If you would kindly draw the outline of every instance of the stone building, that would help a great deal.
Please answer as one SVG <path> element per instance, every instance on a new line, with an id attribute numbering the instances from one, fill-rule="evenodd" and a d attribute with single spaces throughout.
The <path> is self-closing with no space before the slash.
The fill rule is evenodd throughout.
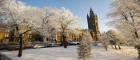
<path id="1" fill-rule="evenodd" d="M 65 34 L 67 42 L 68 41 L 80 41 L 80 39 L 82 35 L 82 34 L 81 30 L 75 30 L 77 29 L 70 31 Z M 61 32 L 56 32 L 55 37 L 57 43 L 60 43 L 62 39 L 62 37 Z"/>
<path id="2" fill-rule="evenodd" d="M 5 27 L 0 26 L 0 43 L 4 43 L 6 41 L 4 41 L 6 38 L 7 32 Z"/>
<path id="3" fill-rule="evenodd" d="M 23 39 L 23 42 L 24 44 L 27 44 L 28 42 L 31 42 L 31 31 L 27 31 L 27 30 L 29 30 L 29 27 L 26 26 L 24 26 L 23 25 L 18 27 L 19 30 L 17 31 L 16 28 L 10 28 L 6 30 L 9 30 L 9 32 L 8 32 L 8 39 L 11 44 L 11 42 L 15 42 L 15 43 L 18 43 L 19 42 L 19 39 L 17 34 L 18 31 L 21 34 L 21 33 L 24 33 L 24 34 L 22 34 L 22 39 Z M 27 32 L 26 31 L 27 31 Z M 26 32 L 26 33 L 25 33 Z"/>
<path id="4" fill-rule="evenodd" d="M 0 23 L 0 44 L 5 43 L 9 42 L 8 41 L 7 38 L 8 40 L 8 34 L 9 34 L 7 29 L 7 25 L 1 22 Z"/>

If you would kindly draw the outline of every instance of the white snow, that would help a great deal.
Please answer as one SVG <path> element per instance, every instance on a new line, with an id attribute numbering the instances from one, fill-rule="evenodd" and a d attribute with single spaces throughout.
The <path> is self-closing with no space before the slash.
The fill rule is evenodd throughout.
<path id="1" fill-rule="evenodd" d="M 7 54 L 6 55 L 14 60 L 78 60 L 77 50 L 77 46 L 68 46 L 68 48 L 64 49 L 66 48 L 60 47 L 47 48 L 33 49 L 29 49 L 23 50 L 23 56 L 21 58 L 17 57 L 17 55 L 18 51 L 12 51 L 2 52 L 3 54 Z M 90 60 L 136 60 L 137 58 L 137 50 L 136 50 L 132 47 L 123 47 L 123 49 L 121 50 L 115 50 L 110 48 L 108 51 L 104 51 L 106 50 L 101 47 L 93 47 L 92 50 L 93 58 Z"/>

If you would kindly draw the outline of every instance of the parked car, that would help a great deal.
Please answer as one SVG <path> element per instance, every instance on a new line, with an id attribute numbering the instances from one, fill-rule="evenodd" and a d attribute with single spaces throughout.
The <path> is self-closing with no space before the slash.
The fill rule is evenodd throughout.
<path id="1" fill-rule="evenodd" d="M 23 45 L 23 47 L 24 49 L 28 49 L 33 48 L 33 45 L 29 44 L 25 45 Z"/>
<path id="2" fill-rule="evenodd" d="M 19 44 L 14 42 L 11 42 L 5 45 L 7 50 L 18 50 L 20 46 Z M 28 44 L 24 45 L 23 43 L 23 49 L 32 48 L 33 48 L 31 44 Z"/>
<path id="3" fill-rule="evenodd" d="M 9 44 L 6 46 L 7 50 L 13 51 L 14 50 L 18 50 L 19 49 L 19 45 L 9 45 Z"/>
<path id="4" fill-rule="evenodd" d="M 33 44 L 33 48 L 44 48 L 46 46 L 42 44 L 35 44 L 34 46 Z"/>
<path id="5" fill-rule="evenodd" d="M 79 45 L 81 43 L 77 42 L 75 42 L 71 41 L 73 42 L 68 42 L 69 45 Z"/>
<path id="6" fill-rule="evenodd" d="M 61 46 L 55 43 L 49 43 L 48 42 L 47 47 L 56 47 Z"/>

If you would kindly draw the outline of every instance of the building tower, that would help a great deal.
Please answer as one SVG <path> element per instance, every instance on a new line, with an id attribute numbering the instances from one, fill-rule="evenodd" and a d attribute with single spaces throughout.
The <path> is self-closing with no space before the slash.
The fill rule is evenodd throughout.
<path id="1" fill-rule="evenodd" d="M 96 14 L 95 14 L 91 8 L 90 9 L 90 13 L 88 14 L 87 15 L 88 29 L 93 39 L 93 40 L 98 41 L 98 37 L 100 33 L 99 31 L 98 22 L 98 18 Z"/>

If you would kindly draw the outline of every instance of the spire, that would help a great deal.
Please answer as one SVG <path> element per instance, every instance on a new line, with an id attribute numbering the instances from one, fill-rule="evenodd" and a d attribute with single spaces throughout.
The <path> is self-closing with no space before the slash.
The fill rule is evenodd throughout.
<path id="1" fill-rule="evenodd" d="M 91 7 L 90 9 L 91 13 L 93 11 Z"/>
<path id="2" fill-rule="evenodd" d="M 90 9 L 90 15 L 94 14 L 93 10 L 92 9 L 91 7 Z"/>
<path id="3" fill-rule="evenodd" d="M 95 15 L 91 7 L 90 9 L 90 17 L 95 17 Z"/>
<path id="4" fill-rule="evenodd" d="M 89 18 L 90 18 L 88 14 L 87 15 L 87 20 L 89 20 Z"/>

